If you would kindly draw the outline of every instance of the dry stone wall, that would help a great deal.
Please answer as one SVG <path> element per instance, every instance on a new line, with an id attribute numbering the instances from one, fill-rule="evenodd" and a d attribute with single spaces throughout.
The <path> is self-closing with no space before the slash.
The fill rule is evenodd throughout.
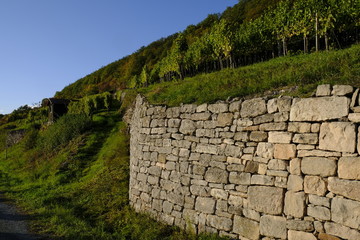
<path id="1" fill-rule="evenodd" d="M 342 85 L 336 86 L 322 85 L 317 88 L 316 97 L 302 98 L 281 97 L 272 99 L 257 98 L 249 100 L 197 105 L 183 105 L 179 107 L 151 106 L 142 97 L 138 96 L 131 122 L 130 189 L 130 203 L 138 212 L 145 212 L 166 223 L 197 232 L 212 232 L 235 239 L 287 239 L 291 240 L 336 239 L 360 240 L 360 136 L 359 132 L 360 114 L 360 104 L 359 89 Z"/>

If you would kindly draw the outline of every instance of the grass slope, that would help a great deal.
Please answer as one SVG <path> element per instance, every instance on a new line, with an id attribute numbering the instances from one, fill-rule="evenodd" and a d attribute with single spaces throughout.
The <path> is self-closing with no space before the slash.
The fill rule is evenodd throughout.
<path id="1" fill-rule="evenodd" d="M 299 96 L 303 96 L 312 92 L 318 84 L 328 83 L 333 84 L 349 84 L 360 88 L 360 45 L 355 45 L 350 48 L 343 50 L 316 53 L 310 54 L 276 58 L 272 60 L 244 67 L 233 69 L 226 69 L 221 71 L 208 74 L 204 74 L 176 82 L 166 82 L 157 84 L 138 90 L 143 93 L 152 104 L 163 104 L 174 106 L 184 103 L 209 103 L 234 97 L 243 97 L 256 94 L 258 95 L 266 92 L 272 90 L 280 89 L 285 87 L 289 88 L 293 87 L 298 90 L 286 94 Z"/>

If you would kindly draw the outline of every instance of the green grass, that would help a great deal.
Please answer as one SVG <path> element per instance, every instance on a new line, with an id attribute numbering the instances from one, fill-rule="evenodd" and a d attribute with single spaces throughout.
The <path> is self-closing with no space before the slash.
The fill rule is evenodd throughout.
<path id="1" fill-rule="evenodd" d="M 251 95 L 259 95 L 267 92 L 269 95 L 269 90 L 293 89 L 286 94 L 298 96 L 306 96 L 310 94 L 318 84 L 330 83 L 331 84 L 349 84 L 360 88 L 360 45 L 355 45 L 350 48 L 343 50 L 315 53 L 311 54 L 277 58 L 269 61 L 234 69 L 227 69 L 209 74 L 204 74 L 176 82 L 165 82 L 160 84 L 156 84 L 139 90 L 139 92 L 145 95 L 151 104 L 165 104 L 171 106 L 175 106 L 181 103 L 209 103 L 235 97 L 243 97 Z"/>

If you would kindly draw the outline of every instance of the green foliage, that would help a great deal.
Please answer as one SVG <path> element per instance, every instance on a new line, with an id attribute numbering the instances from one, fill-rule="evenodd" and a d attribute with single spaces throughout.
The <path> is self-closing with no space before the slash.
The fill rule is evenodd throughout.
<path id="1" fill-rule="evenodd" d="M 104 92 L 104 93 L 93 95 L 87 96 L 83 98 L 78 101 L 73 101 L 70 103 L 68 108 L 68 112 L 74 114 L 86 114 L 87 116 L 91 116 L 96 112 L 103 110 L 110 110 L 114 103 L 114 100 L 112 96 L 109 92 Z"/>
<path id="2" fill-rule="evenodd" d="M 81 114 L 68 114 L 61 117 L 52 125 L 48 127 L 45 131 L 41 133 L 39 141 L 39 146 L 43 151 L 48 152 L 52 152 L 66 145 L 69 141 L 83 133 L 91 126 L 91 121 L 87 115 Z"/>

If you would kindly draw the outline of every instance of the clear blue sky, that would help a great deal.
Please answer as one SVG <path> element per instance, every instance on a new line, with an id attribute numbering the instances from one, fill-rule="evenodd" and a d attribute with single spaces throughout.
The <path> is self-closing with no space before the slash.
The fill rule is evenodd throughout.
<path id="1" fill-rule="evenodd" d="M 141 47 L 161 38 L 183 30 L 190 24 L 196 24 L 203 20 L 208 14 L 223 12 L 228 6 L 232 6 L 239 1 L 236 0 L 97 0 L 0 0 L 0 113 L 8 113 L 22 105 L 31 105 L 40 101 L 46 97 L 52 97 L 55 93 L 76 80 L 93 72 L 101 67 L 132 53 Z"/>

